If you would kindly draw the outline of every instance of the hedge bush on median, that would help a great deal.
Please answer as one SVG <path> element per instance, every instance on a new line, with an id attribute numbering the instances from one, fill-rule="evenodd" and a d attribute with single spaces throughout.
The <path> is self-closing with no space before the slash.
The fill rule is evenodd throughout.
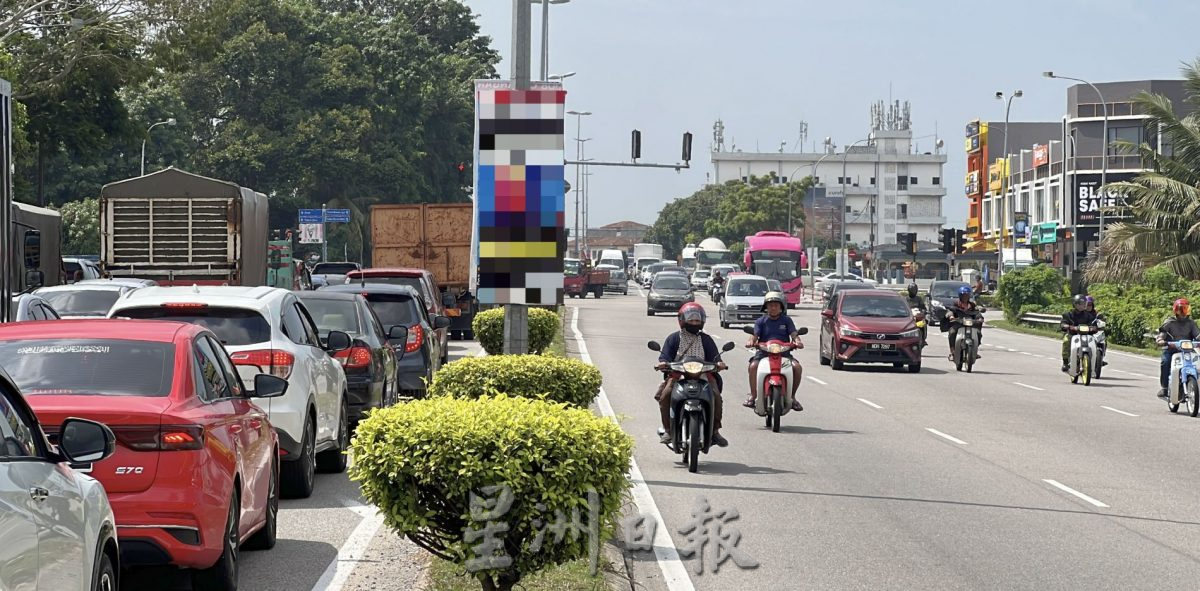
<path id="1" fill-rule="evenodd" d="M 594 526 L 601 544 L 613 535 L 630 485 L 626 475 L 631 465 L 633 441 L 616 423 L 585 410 L 526 398 L 500 396 L 469 399 L 442 397 L 404 403 L 375 411 L 359 425 L 352 443 L 354 462 L 350 477 L 361 483 L 362 495 L 380 510 L 392 530 L 434 554 L 468 569 L 486 588 L 509 589 L 524 576 L 545 567 L 585 557 L 589 551 L 589 535 L 556 537 L 547 530 L 538 549 L 536 535 L 564 515 L 569 522 L 575 509 L 584 527 Z M 471 519 L 470 494 L 497 499 L 493 485 L 511 489 L 511 506 L 490 523 L 506 524 L 508 530 L 493 532 L 512 565 L 482 565 L 473 561 L 488 557 L 477 554 L 481 539 L 466 540 L 467 530 L 480 531 L 490 522 Z M 598 493 L 598 503 L 589 506 L 588 489 Z M 596 506 L 598 520 L 590 521 L 589 507 Z"/>
<path id="2" fill-rule="evenodd" d="M 495 356 L 462 358 L 443 366 L 435 375 L 427 393 L 431 396 L 449 396 L 459 398 L 476 398 L 487 395 L 505 394 L 564 403 L 577 407 L 587 408 L 597 395 L 602 381 L 601 374 L 596 367 L 574 359 L 535 355 L 501 355 Z"/>
<path id="3" fill-rule="evenodd" d="M 476 337 L 485 351 L 490 355 L 500 355 L 503 351 L 504 308 L 495 308 L 477 314 L 473 320 L 472 327 Z M 540 354 L 550 346 L 561 321 L 556 313 L 542 308 L 530 307 L 529 312 L 529 353 Z"/>
<path id="4" fill-rule="evenodd" d="M 1022 311 L 1034 306 L 1045 308 L 1053 308 L 1061 305 L 1066 301 L 1065 278 L 1054 268 L 1040 263 L 1025 268 L 1006 271 L 1001 277 L 994 301 L 1000 304 L 1007 318 L 1014 322 L 1018 320 Z"/>

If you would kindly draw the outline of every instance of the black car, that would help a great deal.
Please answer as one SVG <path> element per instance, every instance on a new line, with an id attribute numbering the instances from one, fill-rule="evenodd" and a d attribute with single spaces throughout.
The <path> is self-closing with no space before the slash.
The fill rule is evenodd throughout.
<path id="1" fill-rule="evenodd" d="M 683 304 L 694 301 L 693 291 L 687 277 L 681 274 L 668 273 L 660 272 L 654 279 L 647 297 L 647 316 L 653 316 L 660 312 L 677 312 Z"/>
<path id="2" fill-rule="evenodd" d="M 317 293 L 359 293 L 365 298 L 386 331 L 391 331 L 393 326 L 407 327 L 408 331 L 404 341 L 388 340 L 397 350 L 397 355 L 404 353 L 398 363 L 398 379 L 401 396 L 424 396 L 427 384 L 440 367 L 443 356 L 442 346 L 435 329 L 449 327 L 450 318 L 438 315 L 430 315 L 422 298 L 417 290 L 410 286 L 373 283 L 356 283 L 325 287 Z"/>
<path id="3" fill-rule="evenodd" d="M 969 283 L 949 280 L 936 280 L 931 285 L 928 291 L 927 299 L 928 319 L 931 326 L 944 324 L 947 307 L 953 305 L 954 301 L 958 299 L 958 292 L 961 287 L 971 287 Z"/>
<path id="4" fill-rule="evenodd" d="M 404 348 L 394 349 L 389 342 L 389 335 L 364 296 L 359 293 L 349 293 L 325 289 L 318 291 L 298 291 L 294 292 L 306 308 L 317 326 L 322 345 L 333 330 L 346 332 L 352 339 L 352 348 L 338 352 L 333 356 L 342 365 L 347 381 L 351 423 L 362 419 L 368 410 L 393 405 L 399 400 L 398 361 L 404 354 Z M 394 333 L 398 338 L 406 335 L 407 327 Z"/>

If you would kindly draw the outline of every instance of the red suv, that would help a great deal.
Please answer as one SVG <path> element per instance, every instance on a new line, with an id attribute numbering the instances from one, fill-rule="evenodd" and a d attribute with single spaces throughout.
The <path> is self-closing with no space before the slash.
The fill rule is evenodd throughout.
<path id="1" fill-rule="evenodd" d="M 193 589 L 229 589 L 237 587 L 239 550 L 275 546 L 279 487 L 279 443 L 265 412 L 255 405 L 217 337 L 199 325 L 162 321 L 118 320 L 68 320 L 8 324 L 0 327 L 0 358 L 43 424 L 58 424 L 68 417 L 82 417 L 105 422 L 116 436 L 116 452 L 109 458 L 80 468 L 103 484 L 115 514 L 122 566 L 169 564 L 192 569 Z M 288 384 L 286 380 L 262 373 L 255 378 L 254 398 L 282 396 Z M 47 434 L 57 444 L 58 433 Z"/>
<path id="2" fill-rule="evenodd" d="M 881 290 L 852 290 L 839 292 L 828 301 L 822 312 L 819 351 L 821 365 L 831 365 L 836 370 L 842 369 L 845 363 L 891 363 L 897 368 L 907 365 L 909 373 L 918 373 L 921 367 L 920 334 L 907 301 L 899 294 Z"/>
<path id="3" fill-rule="evenodd" d="M 347 274 L 346 283 L 351 284 L 365 280 L 369 283 L 380 283 L 411 286 L 420 293 L 430 317 L 457 315 L 459 311 L 453 297 L 445 298 L 441 292 L 433 274 L 428 270 L 412 268 L 369 268 L 359 271 L 352 271 Z M 448 363 L 449 339 L 448 326 L 434 330 L 441 345 L 442 356 L 440 363 Z M 447 312 L 447 305 L 452 306 L 453 312 Z"/>

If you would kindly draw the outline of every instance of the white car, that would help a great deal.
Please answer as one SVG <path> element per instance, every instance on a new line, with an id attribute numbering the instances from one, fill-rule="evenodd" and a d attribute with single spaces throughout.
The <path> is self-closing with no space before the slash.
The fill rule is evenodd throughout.
<path id="1" fill-rule="evenodd" d="M 769 281 L 765 277 L 754 275 L 735 275 L 727 280 L 724 293 L 719 307 L 719 319 L 721 328 L 728 328 L 734 324 L 752 324 L 763 314 L 762 309 L 766 295 L 770 289 Z"/>
<path id="2" fill-rule="evenodd" d="M 101 423 L 73 418 L 65 420 L 59 429 L 61 444 L 57 447 L 50 445 L 36 417 L 9 376 L 0 369 L 0 507 L 0 530 L 3 542 L 0 546 L 0 590 L 27 590 L 116 591 L 120 566 L 114 515 L 103 487 L 94 479 L 73 469 L 83 469 L 112 455 L 115 449 L 115 436 Z"/>
<path id="3" fill-rule="evenodd" d="M 692 274 L 691 281 L 692 286 L 698 289 L 707 289 L 709 285 L 711 274 L 711 270 L 697 270 Z"/>
<path id="4" fill-rule="evenodd" d="M 16 322 L 46 320 L 56 320 L 61 318 L 57 311 L 44 299 L 36 295 L 26 293 L 12 296 L 11 317 L 12 321 Z"/>
<path id="5" fill-rule="evenodd" d="M 63 319 L 80 318 L 102 318 L 107 316 L 113 305 L 123 295 L 139 288 L 127 284 L 97 280 L 78 282 L 73 284 L 44 287 L 37 289 L 33 293 L 45 299 L 58 313 Z"/>
<path id="6" fill-rule="evenodd" d="M 67 283 L 75 283 L 75 273 L 80 273 L 82 280 L 92 280 L 101 278 L 102 274 L 97 264 L 89 259 L 73 257 L 64 257 L 62 260 L 62 268 L 65 276 L 63 280 Z"/>
<path id="7" fill-rule="evenodd" d="M 351 346 L 349 334 L 331 330 L 323 348 L 316 325 L 299 299 L 288 290 L 270 287 L 193 286 L 188 287 L 148 287 L 131 292 L 114 306 L 109 317 L 172 320 L 200 324 L 211 330 L 221 340 L 244 382 L 251 385 L 258 373 L 267 373 L 287 380 L 290 384 L 285 394 L 266 403 L 269 419 L 279 435 L 281 454 L 281 491 L 288 496 L 305 498 L 311 495 L 316 471 L 338 473 L 346 470 L 350 434 L 347 395 L 347 383 L 342 365 L 330 356 Z"/>

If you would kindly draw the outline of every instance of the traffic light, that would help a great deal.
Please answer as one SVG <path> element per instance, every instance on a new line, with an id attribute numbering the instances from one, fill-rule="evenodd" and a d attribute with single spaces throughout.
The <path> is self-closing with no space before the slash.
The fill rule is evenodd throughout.
<path id="1" fill-rule="evenodd" d="M 941 243 L 941 251 L 946 254 L 952 254 L 956 252 L 955 241 L 955 229 L 945 228 L 940 231 Z"/>
<path id="2" fill-rule="evenodd" d="M 897 233 L 897 242 L 901 247 L 902 252 L 913 255 L 916 255 L 916 233 Z"/>
<path id="3" fill-rule="evenodd" d="M 966 244 L 967 242 L 966 231 L 961 229 L 956 229 L 955 231 L 954 252 L 956 254 L 966 253 Z"/>
<path id="4" fill-rule="evenodd" d="M 632 131 L 631 144 L 631 149 L 632 159 L 636 162 L 641 156 L 641 132 L 636 129 Z"/>
<path id="5" fill-rule="evenodd" d="M 685 162 L 690 162 L 692 153 L 692 134 L 689 132 L 685 132 L 683 136 L 682 159 Z"/>

